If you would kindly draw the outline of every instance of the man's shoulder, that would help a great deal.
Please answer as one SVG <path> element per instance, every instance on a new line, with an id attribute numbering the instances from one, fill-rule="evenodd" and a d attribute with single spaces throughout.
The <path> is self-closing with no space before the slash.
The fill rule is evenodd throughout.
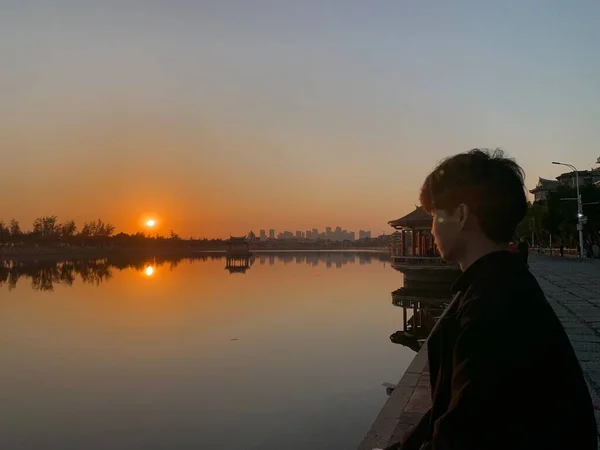
<path id="1" fill-rule="evenodd" d="M 518 270 L 506 276 L 499 276 L 473 284 L 463 295 L 460 308 L 464 314 L 475 315 L 492 319 L 497 319 L 505 315 L 513 315 L 518 311 L 523 312 L 524 309 L 535 309 L 543 305 L 546 301 L 544 293 L 534 276 L 527 270 Z"/>
<path id="2" fill-rule="evenodd" d="M 518 295 L 538 295 L 543 293 L 537 280 L 531 272 L 523 265 L 518 267 L 507 270 L 502 270 L 474 282 L 469 289 L 472 295 L 481 295 L 493 297 L 495 296 Z"/>

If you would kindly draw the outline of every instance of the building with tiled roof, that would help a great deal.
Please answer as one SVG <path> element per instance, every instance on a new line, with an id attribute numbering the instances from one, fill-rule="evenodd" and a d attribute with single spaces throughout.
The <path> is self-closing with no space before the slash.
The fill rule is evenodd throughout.
<path id="1" fill-rule="evenodd" d="M 539 177 L 538 182 L 535 188 L 528 191 L 534 195 L 534 202 L 546 200 L 548 192 L 552 192 L 561 184 L 560 181 L 554 180 L 546 179 Z"/>
<path id="2" fill-rule="evenodd" d="M 576 182 L 577 178 L 580 186 L 584 185 L 593 184 L 600 180 L 600 168 L 596 168 L 591 170 L 581 170 L 577 172 L 577 177 L 575 171 L 567 172 L 560 175 L 556 178 L 560 183 L 564 185 L 572 188 L 576 187 Z"/>
<path id="3" fill-rule="evenodd" d="M 230 238 L 225 241 L 227 245 L 227 255 L 249 255 L 250 253 L 249 246 L 249 242 L 246 236 L 238 237 L 230 236 Z"/>
<path id="4" fill-rule="evenodd" d="M 428 213 L 420 206 L 416 206 L 413 211 L 402 217 L 388 222 L 390 226 L 400 231 L 400 238 L 393 239 L 391 247 L 392 256 L 408 256 L 409 250 L 411 256 L 434 256 L 434 243 L 430 232 L 432 225 L 432 216 Z M 410 241 L 410 249 L 409 246 L 409 239 Z"/>
<path id="5" fill-rule="evenodd" d="M 589 170 L 571 171 L 560 174 L 555 180 L 546 179 L 539 177 L 536 187 L 528 191 L 534 195 L 534 202 L 546 200 L 548 193 L 554 191 L 560 185 L 575 188 L 578 180 L 580 186 L 592 184 L 599 185 L 600 179 L 600 168 L 596 168 Z"/>

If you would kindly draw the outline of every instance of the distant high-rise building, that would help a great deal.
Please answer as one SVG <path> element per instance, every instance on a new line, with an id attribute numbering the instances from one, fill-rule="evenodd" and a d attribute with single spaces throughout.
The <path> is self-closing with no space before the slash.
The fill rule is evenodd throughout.
<path id="1" fill-rule="evenodd" d="M 326 229 L 325 233 L 327 237 L 330 237 L 332 234 L 332 228 L 330 227 L 326 227 Z"/>
<path id="2" fill-rule="evenodd" d="M 371 238 L 371 231 L 361 230 L 359 232 L 359 239 L 367 239 Z"/>
<path id="3" fill-rule="evenodd" d="M 296 238 L 300 239 L 303 238 L 303 232 L 301 231 L 296 231 Z"/>
<path id="4" fill-rule="evenodd" d="M 347 233 L 341 227 L 337 226 L 334 231 L 333 234 L 333 240 L 338 241 L 342 241 L 348 239 Z"/>
<path id="5" fill-rule="evenodd" d="M 266 230 L 262 229 L 260 231 L 260 241 L 266 241 L 267 237 Z"/>
<path id="6" fill-rule="evenodd" d="M 275 231 L 274 229 L 270 229 L 269 232 L 269 238 L 271 239 L 275 239 Z"/>

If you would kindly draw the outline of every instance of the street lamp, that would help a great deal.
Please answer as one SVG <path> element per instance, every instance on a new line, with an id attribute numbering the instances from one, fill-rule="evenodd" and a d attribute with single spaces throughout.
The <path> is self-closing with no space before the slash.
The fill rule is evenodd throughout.
<path id="1" fill-rule="evenodd" d="M 557 165 L 562 165 L 571 168 L 575 172 L 576 180 L 577 204 L 577 214 L 578 222 L 577 227 L 579 238 L 580 258 L 583 258 L 584 247 L 583 246 L 583 218 L 582 203 L 581 199 L 579 186 L 578 171 L 576 167 L 572 165 L 564 163 L 553 161 L 552 164 Z"/>

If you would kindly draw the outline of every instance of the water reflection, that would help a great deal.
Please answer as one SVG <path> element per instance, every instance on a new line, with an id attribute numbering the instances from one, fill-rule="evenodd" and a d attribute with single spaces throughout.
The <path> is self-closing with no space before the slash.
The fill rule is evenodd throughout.
<path id="1" fill-rule="evenodd" d="M 283 252 L 281 253 L 260 253 L 241 258 L 228 257 L 223 253 L 205 253 L 182 257 L 156 257 L 121 255 L 101 259 L 79 260 L 47 261 L 0 261 L 0 287 L 6 285 L 9 290 L 15 289 L 20 278 L 28 279 L 32 289 L 39 291 L 53 291 L 57 284 L 71 286 L 78 278 L 85 284 L 98 285 L 111 279 L 114 270 L 134 269 L 147 278 L 154 277 L 159 270 L 173 270 L 183 261 L 224 261 L 224 266 L 231 274 L 238 273 L 245 274 L 257 260 L 260 265 L 293 264 L 304 264 L 314 267 L 322 265 L 328 268 L 341 268 L 349 264 L 370 265 L 372 261 L 385 262 L 389 259 L 387 253 L 333 252 L 305 252 L 299 253 Z"/>
<path id="2" fill-rule="evenodd" d="M 436 321 L 448 305 L 450 300 L 446 298 L 434 297 L 415 297 L 410 295 L 406 295 L 404 288 L 392 292 L 392 301 L 393 305 L 402 309 L 402 321 L 403 325 L 402 329 L 395 332 L 390 335 L 391 342 L 405 346 L 416 352 L 418 352 L 429 335 Z"/>
<path id="3" fill-rule="evenodd" d="M 348 264 L 371 264 L 372 261 L 385 262 L 389 261 L 389 256 L 387 252 L 283 252 L 279 253 L 256 253 L 254 254 L 260 265 L 273 265 L 277 262 L 283 263 L 284 265 L 292 263 L 299 264 L 306 264 L 314 266 L 318 266 L 323 262 L 327 268 L 335 267 L 340 268 Z"/>
<path id="4" fill-rule="evenodd" d="M 0 423 L 1 448 L 34 450 L 173 449 L 268 450 L 323 450 L 356 448 L 385 401 L 382 380 L 398 381 L 413 357 L 411 349 L 388 343 L 389 332 L 400 328 L 400 310 L 389 305 L 389 293 L 402 283 L 402 274 L 384 267 L 385 255 L 352 253 L 315 252 L 311 254 L 257 253 L 246 275 L 228 273 L 225 255 L 198 255 L 194 258 L 116 257 L 93 261 L 1 263 L 2 279 L 19 280 L 18 289 L 3 296 L 5 288 L 0 289 L 2 348 L 0 355 L 0 394 L 3 419 Z M 53 284 L 55 293 L 32 291 L 29 284 L 43 273 L 46 288 Z M 90 281 L 83 285 L 79 271 Z M 60 284 L 65 278 L 72 287 Z"/>
<path id="5" fill-rule="evenodd" d="M 31 288 L 40 291 L 52 291 L 55 284 L 72 285 L 77 275 L 84 284 L 98 285 L 102 282 L 108 280 L 112 277 L 110 264 L 105 260 L 76 260 L 72 261 L 36 261 L 32 262 L 14 261 L 0 261 L 0 287 L 6 284 L 10 290 L 15 288 L 20 278 L 29 278 Z"/>
<path id="6" fill-rule="evenodd" d="M 254 257 L 250 256 L 227 256 L 225 269 L 232 273 L 240 273 L 245 274 L 247 270 L 251 267 L 254 262 Z"/>

